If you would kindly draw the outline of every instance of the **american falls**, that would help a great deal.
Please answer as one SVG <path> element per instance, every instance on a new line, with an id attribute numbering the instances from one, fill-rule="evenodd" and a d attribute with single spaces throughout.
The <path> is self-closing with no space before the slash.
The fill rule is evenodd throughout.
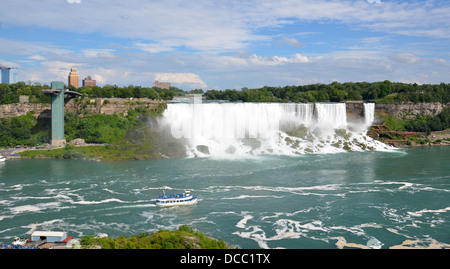
<path id="1" fill-rule="evenodd" d="M 373 103 L 362 103 L 362 112 L 349 118 L 345 103 L 179 103 L 177 104 L 169 104 L 161 119 L 160 126 L 166 129 L 173 138 L 182 140 L 186 148 L 186 155 L 193 157 L 198 156 L 227 157 L 266 154 L 293 155 L 315 153 L 333 153 L 349 151 L 382 150 L 391 150 L 391 147 L 367 136 L 367 131 L 375 120 L 374 113 L 375 107 Z"/>

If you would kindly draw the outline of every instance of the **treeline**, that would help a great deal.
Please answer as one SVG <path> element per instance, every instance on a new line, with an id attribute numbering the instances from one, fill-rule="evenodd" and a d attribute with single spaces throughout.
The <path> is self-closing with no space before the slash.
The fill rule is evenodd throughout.
<path id="1" fill-rule="evenodd" d="M 264 87 L 256 89 L 252 89 L 244 88 L 240 90 L 228 89 L 223 91 L 215 90 L 209 90 L 204 94 L 207 100 L 228 100 L 234 102 L 238 101 L 247 102 L 300 102 L 304 103 L 309 102 L 337 102 L 355 100 L 369 100 L 381 103 L 387 103 L 406 102 L 411 101 L 415 103 L 422 102 L 437 102 L 446 103 L 450 102 L 450 84 L 443 83 L 439 84 L 426 84 L 420 85 L 416 84 L 396 83 L 387 80 L 382 82 L 375 82 L 371 83 L 365 82 L 350 82 L 344 83 L 334 82 L 330 84 L 315 84 L 300 86 L 270 87 Z"/>
<path id="2" fill-rule="evenodd" d="M 77 89 L 72 86 L 66 87 L 70 90 L 81 93 L 83 97 L 98 98 L 147 98 L 157 100 L 170 100 L 175 96 L 182 96 L 188 93 L 197 93 L 199 90 L 194 90 L 190 92 L 186 92 L 176 87 L 172 87 L 169 89 L 162 89 L 155 87 L 144 87 L 131 85 L 122 87 L 108 84 L 102 87 L 98 86 L 84 86 Z M 41 85 L 37 83 L 32 85 L 21 82 L 9 85 L 5 83 L 0 84 L 0 104 L 19 103 L 19 96 L 24 95 L 29 96 L 29 102 L 34 103 L 50 103 L 50 97 L 42 93 L 42 90 L 52 88 L 48 85 Z M 204 92 L 200 90 L 202 94 Z"/>
<path id="3" fill-rule="evenodd" d="M 227 100 L 233 102 L 241 101 L 246 102 L 320 102 L 365 101 L 369 100 L 381 103 L 394 103 L 411 101 L 415 103 L 424 102 L 437 102 L 446 103 L 450 102 L 450 84 L 443 83 L 439 84 L 425 84 L 421 85 L 391 82 L 387 80 L 382 82 L 350 82 L 344 83 L 334 82 L 330 84 L 314 84 L 299 86 L 271 87 L 266 86 L 261 88 L 253 89 L 243 88 L 239 90 L 233 89 L 204 91 L 200 89 L 192 90 L 188 92 L 178 88 L 162 89 L 155 87 L 128 86 L 120 87 L 116 85 L 94 86 L 81 87 L 77 89 L 71 86 L 68 89 L 79 92 L 85 97 L 96 98 L 148 98 L 158 100 L 170 100 L 175 96 L 183 96 L 189 93 L 203 93 L 207 100 Z M 0 104 L 18 103 L 20 95 L 30 95 L 30 102 L 50 102 L 50 98 L 41 93 L 43 89 L 50 89 L 49 85 L 29 85 L 22 82 L 9 85 L 0 83 Z"/>
<path id="4" fill-rule="evenodd" d="M 146 98 L 158 100 L 171 100 L 175 96 L 185 95 L 184 91 L 178 88 L 174 87 L 170 87 L 170 89 L 163 89 L 155 87 L 145 87 L 129 85 L 130 86 L 120 87 L 116 85 L 110 85 L 108 84 L 102 87 L 98 86 L 90 87 L 81 87 L 77 89 L 69 86 L 69 89 L 79 92 L 85 96 L 93 98 Z"/>
<path id="5" fill-rule="evenodd" d="M 29 85 L 22 82 L 17 83 L 8 85 L 9 84 L 3 83 L 0 84 L 0 104 L 4 104 L 19 103 L 19 98 L 21 95 L 25 95 L 29 96 L 29 102 L 34 103 L 50 103 L 51 98 L 42 93 L 42 90 L 46 89 L 50 89 L 51 87 L 47 85 L 42 86 L 38 84 L 34 85 Z"/>

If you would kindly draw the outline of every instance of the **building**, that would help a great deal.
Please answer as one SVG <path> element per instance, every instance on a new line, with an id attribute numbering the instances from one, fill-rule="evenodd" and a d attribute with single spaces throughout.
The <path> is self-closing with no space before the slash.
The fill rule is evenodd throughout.
<path id="1" fill-rule="evenodd" d="M 170 89 L 171 85 L 171 83 L 169 82 L 159 82 L 157 79 L 153 84 L 153 86 L 161 89 Z"/>
<path id="2" fill-rule="evenodd" d="M 71 70 L 68 77 L 68 85 L 71 86 L 76 87 L 74 88 L 79 88 L 79 76 L 76 68 L 71 68 Z"/>
<path id="3" fill-rule="evenodd" d="M 91 80 L 93 79 L 89 76 L 87 77 L 82 81 L 82 85 L 85 86 L 96 86 L 96 80 Z"/>
<path id="4" fill-rule="evenodd" d="M 31 234 L 31 241 L 32 241 L 46 240 L 46 242 L 62 242 L 67 239 L 67 234 L 66 232 L 62 232 L 42 231 L 36 231 Z"/>
<path id="5" fill-rule="evenodd" d="M 18 72 L 17 69 L 14 68 L 0 67 L 0 83 L 12 84 L 17 83 L 17 76 Z"/>

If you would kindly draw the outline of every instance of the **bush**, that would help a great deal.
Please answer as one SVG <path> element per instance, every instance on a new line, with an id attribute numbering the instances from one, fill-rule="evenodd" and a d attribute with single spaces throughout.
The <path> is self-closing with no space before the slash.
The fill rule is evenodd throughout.
<path id="1" fill-rule="evenodd" d="M 142 233 L 138 235 L 134 235 L 129 237 L 122 235 L 116 238 L 110 238 L 108 237 L 100 238 L 90 235 L 82 237 L 80 241 L 82 248 L 94 248 L 98 246 L 105 249 L 190 249 L 194 247 L 194 245 L 203 249 L 229 249 L 225 242 L 221 239 L 218 240 L 212 239 L 203 234 L 193 230 L 186 225 L 182 225 L 176 231 L 160 230 L 150 235 L 147 233 Z"/>
<path id="2" fill-rule="evenodd" d="M 404 129 L 404 122 L 401 120 L 396 118 L 395 116 L 390 115 L 385 118 L 384 124 L 392 130 L 399 131 L 405 130 Z"/>
<path id="3" fill-rule="evenodd" d="M 34 146 L 39 143 L 40 137 L 45 134 L 39 134 L 39 131 L 32 128 L 38 124 L 37 120 L 33 117 L 31 112 L 27 114 L 22 116 L 7 118 L 0 119 L 0 147 L 4 147 L 20 145 L 29 146 Z"/>
<path id="4" fill-rule="evenodd" d="M 404 128 L 406 131 L 421 132 L 441 131 L 450 128 L 450 112 L 449 108 L 445 108 L 439 115 L 435 116 L 428 115 L 426 116 L 422 115 L 418 115 L 414 118 L 410 119 L 404 121 Z"/>

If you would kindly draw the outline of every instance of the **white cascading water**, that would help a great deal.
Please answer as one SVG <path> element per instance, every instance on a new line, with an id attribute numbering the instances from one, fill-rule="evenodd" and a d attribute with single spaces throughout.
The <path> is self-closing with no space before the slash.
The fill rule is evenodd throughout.
<path id="1" fill-rule="evenodd" d="M 172 136 L 177 139 L 185 139 L 187 156 L 210 156 L 217 157 L 246 156 L 256 154 L 270 154 L 291 155 L 309 153 L 329 153 L 349 151 L 376 150 L 389 150 L 391 147 L 373 139 L 365 134 L 374 120 L 374 104 L 364 104 L 364 116 L 359 123 L 348 124 L 345 103 L 308 103 L 304 104 L 284 103 L 202 103 L 198 104 L 169 104 L 162 117 L 162 128 L 168 128 Z"/>
<path id="2" fill-rule="evenodd" d="M 364 115 L 365 123 L 364 123 L 366 127 L 370 127 L 370 124 L 371 126 L 373 122 L 375 117 L 374 113 L 375 109 L 375 103 L 364 103 Z"/>

